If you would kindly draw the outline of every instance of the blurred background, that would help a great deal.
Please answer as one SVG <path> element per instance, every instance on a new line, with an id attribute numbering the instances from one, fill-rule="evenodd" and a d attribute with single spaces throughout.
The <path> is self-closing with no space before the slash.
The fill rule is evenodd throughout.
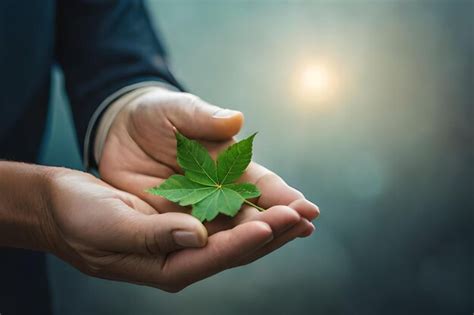
<path id="1" fill-rule="evenodd" d="M 150 15 L 164 37 L 175 73 L 190 91 L 217 105 L 244 111 L 246 121 L 242 136 L 258 131 L 254 158 L 276 172 L 320 206 L 322 214 L 316 222 L 317 232 L 309 239 L 299 239 L 252 265 L 228 271 L 196 284 L 177 294 L 171 294 L 148 288 L 87 277 L 53 256 L 48 259 L 56 314 L 375 314 L 470 314 L 474 311 L 473 276 L 473 68 L 474 1 L 386 1 L 186 1 L 147 1 Z M 60 74 L 56 73 L 48 130 L 44 141 L 42 163 L 82 168 Z"/>

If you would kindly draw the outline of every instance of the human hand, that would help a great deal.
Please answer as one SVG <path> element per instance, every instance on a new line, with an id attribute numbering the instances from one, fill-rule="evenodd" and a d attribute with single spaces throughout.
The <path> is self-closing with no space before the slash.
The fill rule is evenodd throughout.
<path id="1" fill-rule="evenodd" d="M 145 193 L 145 189 L 157 185 L 173 174 L 181 172 L 176 160 L 176 144 L 174 127 L 186 136 L 198 140 L 207 147 L 213 157 L 232 143 L 234 135 L 238 133 L 243 123 L 243 115 L 239 112 L 227 110 L 209 104 L 195 96 L 187 93 L 174 92 L 158 88 L 137 98 L 121 110 L 109 131 L 99 163 L 99 171 L 102 178 L 112 185 L 138 196 L 149 203 L 158 213 L 173 212 L 183 212 L 188 213 L 189 209 L 181 207 L 162 198 Z M 254 208 L 245 206 L 235 218 L 221 216 L 206 225 L 210 235 L 251 221 L 262 220 L 269 223 L 274 235 L 274 240 L 253 254 L 240 259 L 240 263 L 248 263 L 276 249 L 294 238 L 308 236 L 313 232 L 314 226 L 309 222 L 319 214 L 318 208 L 306 199 L 300 192 L 289 186 L 278 176 L 262 166 L 252 162 L 240 180 L 256 184 L 263 195 L 254 202 L 267 211 L 261 213 Z"/>
<path id="2" fill-rule="evenodd" d="M 172 292 L 178 291 L 190 284 L 218 272 L 239 265 L 241 257 L 250 257 L 273 239 L 273 235 L 270 221 L 248 222 L 229 230 L 216 233 L 208 238 L 207 231 L 200 221 L 187 214 L 171 212 L 158 214 L 151 206 L 131 194 L 115 189 L 98 179 L 86 173 L 65 169 L 51 168 L 47 176 L 45 205 L 41 221 L 41 238 L 45 240 L 41 248 L 50 251 L 87 274 L 97 277 L 148 285 Z"/>

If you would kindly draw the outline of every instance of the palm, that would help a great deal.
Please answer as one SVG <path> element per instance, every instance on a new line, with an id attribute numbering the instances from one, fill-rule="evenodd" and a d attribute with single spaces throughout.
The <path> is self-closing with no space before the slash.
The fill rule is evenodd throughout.
<path id="1" fill-rule="evenodd" d="M 104 147 L 99 169 L 101 176 L 112 185 L 136 195 L 151 205 L 159 213 L 172 212 L 190 212 L 188 208 L 181 207 L 163 198 L 146 193 L 145 189 L 158 185 L 168 177 L 181 171 L 176 161 L 176 144 L 174 128 L 176 128 L 186 136 L 197 139 L 209 150 L 210 154 L 214 157 L 233 142 L 232 136 L 240 129 L 242 118 L 238 117 L 231 121 L 227 121 L 225 127 L 220 119 L 214 127 L 200 120 L 199 112 L 196 108 L 201 100 L 187 96 L 183 98 L 183 93 L 169 93 L 166 98 L 150 95 L 121 112 L 110 130 Z M 279 177 L 265 168 L 252 162 L 240 180 L 256 184 L 263 195 L 254 203 L 268 210 L 260 214 L 255 208 L 245 206 L 235 218 L 220 216 L 215 220 L 206 224 L 209 234 L 228 229 L 241 223 L 262 218 L 271 219 L 276 230 L 282 225 L 294 224 L 293 228 L 286 231 L 280 231 L 280 236 L 266 246 L 268 252 L 295 237 L 310 234 L 313 228 L 309 221 L 317 215 L 317 208 L 306 200 L 301 193 L 290 187 Z M 295 215 L 295 211 L 282 206 L 291 206 L 300 216 Z M 201 124 L 202 128 L 196 128 L 196 124 Z"/>

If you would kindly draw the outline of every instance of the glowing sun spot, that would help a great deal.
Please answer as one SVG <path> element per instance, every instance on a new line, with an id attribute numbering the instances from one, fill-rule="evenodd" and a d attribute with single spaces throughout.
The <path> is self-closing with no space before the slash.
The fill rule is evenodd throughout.
<path id="1" fill-rule="evenodd" d="M 321 104 L 332 100 L 336 94 L 338 80 L 334 69 L 329 64 L 321 63 L 307 63 L 296 69 L 295 86 L 296 93 L 300 101 L 304 103 Z"/>

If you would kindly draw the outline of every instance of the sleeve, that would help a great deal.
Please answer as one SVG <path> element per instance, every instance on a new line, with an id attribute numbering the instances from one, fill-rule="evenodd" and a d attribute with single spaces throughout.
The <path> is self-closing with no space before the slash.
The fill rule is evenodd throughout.
<path id="1" fill-rule="evenodd" d="M 92 155 L 92 149 L 83 150 L 87 131 L 89 138 L 94 138 L 95 130 L 94 123 L 99 117 L 103 109 L 97 110 L 100 104 L 108 104 L 121 95 L 142 82 L 161 82 L 181 90 L 181 86 L 171 73 L 168 67 L 165 52 L 153 28 L 142 0 L 58 0 L 56 18 L 56 44 L 55 51 L 56 59 L 64 73 L 66 88 L 71 106 L 80 147 L 87 155 L 85 159 L 93 160 Z"/>

